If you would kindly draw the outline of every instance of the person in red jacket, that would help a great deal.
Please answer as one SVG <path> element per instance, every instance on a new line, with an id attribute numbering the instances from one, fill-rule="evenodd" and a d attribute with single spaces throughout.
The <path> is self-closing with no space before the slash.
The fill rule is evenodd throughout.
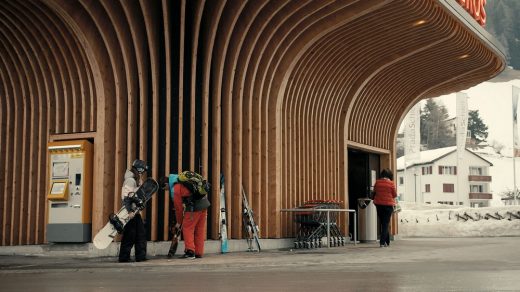
<path id="1" fill-rule="evenodd" d="M 388 247 L 390 244 L 390 238 L 389 229 L 390 219 L 392 215 L 395 203 L 395 199 L 397 195 L 395 183 L 393 181 L 393 172 L 389 169 L 383 169 L 380 174 L 380 179 L 376 180 L 374 187 L 374 196 L 373 203 L 375 204 L 380 223 L 380 247 Z"/>
<path id="2" fill-rule="evenodd" d="M 189 188 L 182 183 L 179 183 L 177 175 L 173 175 L 173 180 L 169 181 L 173 187 L 173 202 L 175 210 L 176 222 L 176 228 L 182 226 L 182 230 L 185 246 L 185 254 L 181 257 L 187 259 L 202 258 L 204 251 L 204 244 L 206 233 L 207 213 L 207 209 L 210 205 L 208 198 L 205 196 L 200 199 L 194 199 L 193 195 Z"/>

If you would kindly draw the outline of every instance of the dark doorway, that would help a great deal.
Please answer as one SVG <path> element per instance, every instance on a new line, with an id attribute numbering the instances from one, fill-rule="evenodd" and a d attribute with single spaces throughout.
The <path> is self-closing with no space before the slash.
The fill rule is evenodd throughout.
<path id="1" fill-rule="evenodd" d="M 356 149 L 352 149 L 348 148 L 348 201 L 350 209 L 358 209 L 357 200 L 368 196 L 371 190 L 371 187 L 375 181 L 373 177 L 378 179 L 380 166 L 379 164 L 380 158 L 378 154 L 371 153 Z M 350 221 L 349 230 L 354 231 L 353 221 Z"/>

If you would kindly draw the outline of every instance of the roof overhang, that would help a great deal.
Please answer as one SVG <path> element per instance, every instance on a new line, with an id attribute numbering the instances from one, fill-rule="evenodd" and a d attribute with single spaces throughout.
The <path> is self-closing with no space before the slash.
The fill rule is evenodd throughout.
<path id="1" fill-rule="evenodd" d="M 366 28 L 360 31 L 378 38 L 383 49 L 379 51 L 373 46 L 359 47 L 362 55 L 357 58 L 367 56 L 366 68 L 345 69 L 341 74 L 345 75 L 352 74 L 353 83 L 357 88 L 345 92 L 345 133 L 347 144 L 351 142 L 383 149 L 393 149 L 398 129 L 406 113 L 420 100 L 461 91 L 491 79 L 504 70 L 506 66 L 506 55 L 500 43 L 490 34 L 461 6 L 454 0 L 412 0 L 408 1 L 390 1 L 366 17 Z M 380 27 L 374 17 L 386 18 L 386 27 Z M 349 40 L 357 38 L 354 34 Z M 358 53 L 351 50 L 351 54 Z"/>
<path id="2" fill-rule="evenodd" d="M 485 30 L 484 27 L 477 22 L 460 4 L 453 0 L 437 0 L 441 6 L 448 12 L 452 14 L 455 18 L 459 20 L 461 24 L 468 28 L 468 30 L 474 34 L 476 38 L 480 39 L 483 45 L 487 46 L 490 50 L 494 51 L 497 56 L 501 57 L 505 61 L 501 70 L 505 69 L 505 65 L 506 55 L 504 47 L 499 43 L 497 39 L 493 37 L 490 33 Z"/>

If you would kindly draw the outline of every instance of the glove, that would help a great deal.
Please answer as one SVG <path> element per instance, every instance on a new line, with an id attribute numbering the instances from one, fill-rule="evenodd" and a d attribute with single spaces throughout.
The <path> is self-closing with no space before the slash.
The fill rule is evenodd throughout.
<path id="1" fill-rule="evenodd" d="M 134 202 L 132 198 L 127 196 L 123 200 L 123 204 L 127 211 L 129 213 L 133 212 L 135 208 L 135 206 Z"/>
<path id="2" fill-rule="evenodd" d="M 144 204 L 142 200 L 136 195 L 135 195 L 131 197 L 132 202 L 140 209 L 143 209 L 144 208 Z"/>

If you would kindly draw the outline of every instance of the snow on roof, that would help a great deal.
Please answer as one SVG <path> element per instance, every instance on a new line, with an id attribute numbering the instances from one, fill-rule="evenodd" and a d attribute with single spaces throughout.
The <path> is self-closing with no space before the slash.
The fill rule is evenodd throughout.
<path id="1" fill-rule="evenodd" d="M 407 161 L 407 166 L 408 168 L 415 165 L 429 164 L 455 151 L 456 151 L 456 146 L 447 147 L 430 150 L 420 152 L 420 156 L 418 160 Z M 404 160 L 405 156 L 402 156 L 397 159 L 397 171 L 405 169 Z M 472 151 L 466 148 L 466 151 L 476 156 L 485 161 L 491 165 L 493 164 Z"/>
<path id="2" fill-rule="evenodd" d="M 421 151 L 419 160 L 407 161 L 407 167 L 410 167 L 414 165 L 426 164 L 431 163 L 436 160 L 456 150 L 456 146 L 447 147 L 441 148 L 431 150 Z M 405 159 L 404 161 L 405 155 L 397 159 L 397 170 L 403 170 L 405 165 L 404 166 Z"/>

